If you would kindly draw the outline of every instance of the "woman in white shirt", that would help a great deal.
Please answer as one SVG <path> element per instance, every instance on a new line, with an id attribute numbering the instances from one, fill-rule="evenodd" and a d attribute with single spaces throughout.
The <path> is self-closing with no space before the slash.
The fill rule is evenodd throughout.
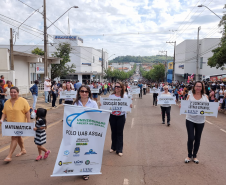
<path id="1" fill-rule="evenodd" d="M 73 102 L 73 98 L 66 98 L 64 103 L 67 104 L 72 104 Z M 70 83 L 67 83 L 66 86 L 66 90 L 64 91 L 75 91 L 71 89 L 71 87 Z"/>
<path id="2" fill-rule="evenodd" d="M 145 82 L 143 85 L 144 96 L 145 94 L 146 96 L 146 90 L 147 86 Z"/>
<path id="3" fill-rule="evenodd" d="M 165 114 L 167 114 L 167 126 L 170 126 L 170 117 L 171 105 L 169 104 L 163 104 L 161 105 L 162 115 L 162 124 L 165 124 Z M 168 91 L 168 87 L 166 84 L 163 88 L 164 90 L 163 94 L 162 92 L 160 96 L 172 96 L 170 92 Z"/>
<path id="4" fill-rule="evenodd" d="M 187 148 L 188 150 L 188 156 L 189 157 L 185 158 L 185 163 L 189 163 L 193 157 L 193 160 L 197 165 L 199 162 L 198 158 L 197 160 L 197 155 L 200 144 L 201 136 L 204 127 L 205 121 L 205 116 L 197 115 L 193 115 L 187 114 L 186 117 L 186 125 L 188 136 Z M 209 102 L 208 96 L 204 94 L 205 90 L 204 86 L 200 81 L 196 81 L 194 85 L 192 90 L 192 94 L 188 95 L 187 100 L 189 101 L 208 102 Z"/>
<path id="5" fill-rule="evenodd" d="M 75 100 L 73 104 L 77 106 L 87 107 L 91 108 L 95 108 L 98 109 L 98 105 L 97 105 L 96 101 L 92 100 L 92 96 L 90 88 L 88 85 L 81 85 L 81 86 L 77 91 L 77 95 Z M 83 178 L 84 180 L 88 180 L 89 179 L 89 175 L 84 175 Z"/>

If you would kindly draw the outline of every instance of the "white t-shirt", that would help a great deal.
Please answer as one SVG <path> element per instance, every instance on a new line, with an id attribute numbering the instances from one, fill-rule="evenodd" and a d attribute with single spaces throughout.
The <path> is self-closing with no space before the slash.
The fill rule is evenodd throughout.
<path id="1" fill-rule="evenodd" d="M 201 124 L 205 122 L 205 116 L 196 115 L 192 115 L 188 114 L 186 115 L 186 119 L 194 123 L 198 123 Z M 205 102 L 209 102 L 209 99 L 205 96 L 207 95 L 203 95 L 201 99 L 200 100 L 196 100 L 193 95 L 193 92 L 189 97 L 188 101 L 192 101 Z"/>
<path id="2" fill-rule="evenodd" d="M 10 93 L 10 88 L 6 87 L 5 89 L 7 89 L 5 93 L 8 94 L 5 96 L 5 100 L 6 98 L 7 100 L 11 98 Z"/>
<path id="3" fill-rule="evenodd" d="M 45 81 L 44 84 L 44 91 L 50 91 L 50 88 L 52 88 L 48 85 L 51 85 L 51 82 L 49 82 Z M 50 87 L 47 87 L 48 86 Z"/>

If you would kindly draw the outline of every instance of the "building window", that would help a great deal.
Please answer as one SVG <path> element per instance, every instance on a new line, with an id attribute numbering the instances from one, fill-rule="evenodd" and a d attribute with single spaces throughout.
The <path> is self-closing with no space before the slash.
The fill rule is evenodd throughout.
<path id="1" fill-rule="evenodd" d="M 200 69 L 202 69 L 203 63 L 203 57 L 200 57 Z"/>
<path id="2" fill-rule="evenodd" d="M 93 63 L 95 63 L 95 57 L 93 55 Z"/>

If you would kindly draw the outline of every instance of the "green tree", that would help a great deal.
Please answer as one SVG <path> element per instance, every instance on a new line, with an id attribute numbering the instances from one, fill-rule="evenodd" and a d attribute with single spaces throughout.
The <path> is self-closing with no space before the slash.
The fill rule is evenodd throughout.
<path id="1" fill-rule="evenodd" d="M 60 63 L 61 64 L 52 64 L 51 74 L 51 78 L 53 79 L 57 77 L 65 76 L 71 73 L 74 73 L 75 71 L 75 69 L 73 69 L 77 66 L 73 65 L 75 64 L 69 65 L 66 63 L 70 62 L 70 54 L 73 49 L 72 49 L 70 44 L 68 43 L 60 43 L 56 48 L 56 52 L 55 52 L 51 55 L 54 57 L 61 58 Z"/>
<path id="2" fill-rule="evenodd" d="M 43 56 L 41 55 L 44 55 L 44 51 L 40 48 L 37 47 L 36 49 L 35 47 L 34 51 L 33 49 L 31 53 L 34 54 L 39 55 Z"/>
<path id="3" fill-rule="evenodd" d="M 223 65 L 224 66 L 226 62 L 226 14 L 224 14 L 219 24 L 219 28 L 221 26 L 223 26 L 222 36 L 221 41 L 219 45 L 220 46 L 213 50 L 212 49 L 213 55 L 213 56 L 208 59 L 208 65 L 211 67 L 216 67 L 217 69 L 220 68 L 223 70 L 224 69 Z M 225 3 L 224 9 L 226 8 L 226 4 Z"/>
<path id="4" fill-rule="evenodd" d="M 154 68 L 149 71 L 145 71 L 141 66 L 140 69 L 141 75 L 145 78 L 149 80 L 157 81 L 162 80 L 164 79 L 165 73 L 165 66 L 162 64 L 157 64 L 159 65 L 155 65 L 152 67 Z"/>

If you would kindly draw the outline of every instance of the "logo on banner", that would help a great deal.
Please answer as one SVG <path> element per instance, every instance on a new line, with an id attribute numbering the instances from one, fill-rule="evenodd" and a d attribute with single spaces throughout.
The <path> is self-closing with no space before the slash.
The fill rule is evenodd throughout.
<path id="1" fill-rule="evenodd" d="M 62 161 L 59 161 L 58 165 L 61 166 L 62 166 Z"/>
<path id="2" fill-rule="evenodd" d="M 23 135 L 23 131 L 15 131 L 13 132 L 17 135 Z"/>
<path id="3" fill-rule="evenodd" d="M 90 149 L 89 152 L 86 152 L 85 155 L 96 154 L 98 154 L 92 150 L 94 149 Z"/>
<path id="4" fill-rule="evenodd" d="M 204 113 L 204 111 L 200 111 L 200 114 L 203 115 Z"/>
<path id="5" fill-rule="evenodd" d="M 65 165 L 71 164 L 73 162 L 65 162 L 59 161 L 58 165 L 60 166 Z"/>
<path id="6" fill-rule="evenodd" d="M 77 119 L 75 118 L 77 118 L 83 114 L 89 112 L 100 112 L 100 113 L 103 111 L 95 110 L 89 110 L 79 113 L 75 113 L 70 115 L 66 118 L 66 122 L 69 127 L 72 127 L 73 122 Z M 73 116 L 76 116 L 71 120 L 72 119 L 68 119 Z"/>
<path id="7" fill-rule="evenodd" d="M 89 165 L 90 163 L 89 159 L 88 161 L 87 159 L 85 162 L 86 165 Z"/>
<path id="8" fill-rule="evenodd" d="M 72 156 L 77 157 L 81 156 L 80 155 L 79 152 L 80 154 L 80 147 L 76 147 L 74 150 L 74 155 Z"/>
<path id="9" fill-rule="evenodd" d="M 80 165 L 83 164 L 83 161 L 77 160 L 78 161 L 74 161 L 75 166 L 76 165 Z"/>
<path id="10" fill-rule="evenodd" d="M 92 172 L 92 169 L 94 168 L 84 168 L 79 171 L 81 172 Z"/>
<path id="11" fill-rule="evenodd" d="M 76 145 L 88 145 L 88 143 L 76 143 Z"/>
<path id="12" fill-rule="evenodd" d="M 194 114 L 198 114 L 198 110 L 188 110 L 186 111 L 185 109 L 185 113 Z"/>
<path id="13" fill-rule="evenodd" d="M 74 171 L 72 170 L 66 170 L 63 172 L 68 173 L 72 173 Z"/>
<path id="14" fill-rule="evenodd" d="M 75 141 L 78 142 L 82 142 L 80 143 L 85 142 L 89 142 L 88 138 L 79 138 Z"/>
<path id="15" fill-rule="evenodd" d="M 64 150 L 64 155 L 68 156 L 70 152 L 67 150 L 65 152 Z"/>

